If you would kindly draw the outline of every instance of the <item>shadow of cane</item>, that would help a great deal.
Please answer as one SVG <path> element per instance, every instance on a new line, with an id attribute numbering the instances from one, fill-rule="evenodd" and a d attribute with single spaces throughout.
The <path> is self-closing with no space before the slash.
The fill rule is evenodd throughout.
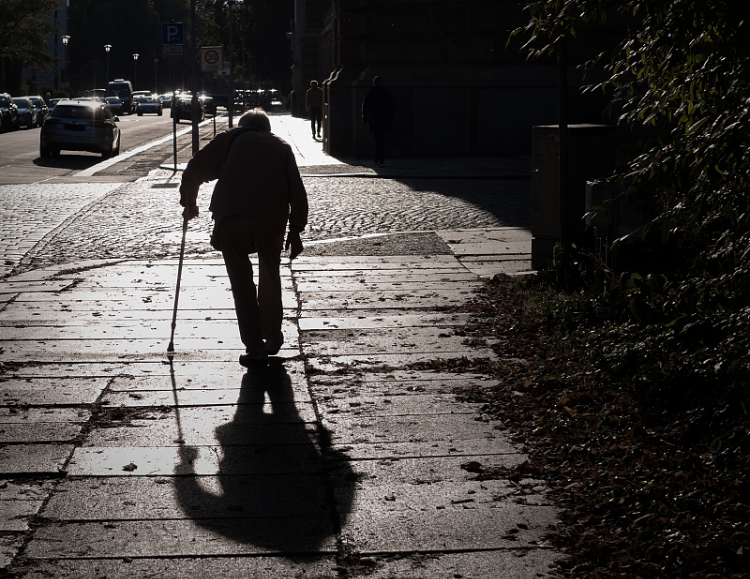
<path id="1" fill-rule="evenodd" d="M 194 447 L 182 447 L 174 481 L 176 498 L 180 507 L 197 525 L 236 542 L 256 546 L 258 550 L 294 554 L 308 554 L 335 549 L 335 538 L 348 515 L 353 499 L 355 477 L 344 454 L 330 449 L 329 434 L 321 424 L 305 422 L 300 416 L 295 403 L 291 379 L 281 363 L 259 370 L 248 371 L 243 377 L 237 409 L 232 421 L 217 428 L 214 435 L 220 446 L 219 472 L 212 476 L 197 476 L 192 465 L 202 451 Z M 335 469 L 336 488 L 332 488 L 326 469 Z M 266 412 L 266 395 L 270 403 L 270 412 Z"/>

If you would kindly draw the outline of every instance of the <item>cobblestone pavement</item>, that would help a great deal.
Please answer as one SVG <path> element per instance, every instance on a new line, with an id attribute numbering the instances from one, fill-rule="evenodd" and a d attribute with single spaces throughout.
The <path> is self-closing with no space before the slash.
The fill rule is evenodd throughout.
<path id="1" fill-rule="evenodd" d="M 416 252 L 447 253 L 447 249 L 431 234 L 432 231 L 476 227 L 526 226 L 530 222 L 529 181 L 433 180 L 394 181 L 383 179 L 304 177 L 311 208 L 308 229 L 305 233 L 306 255 L 411 254 Z M 168 182 L 147 179 L 120 186 L 88 207 L 44 239 L 21 262 L 21 270 L 35 269 L 72 261 L 115 258 L 154 259 L 178 255 L 181 238 L 181 222 L 177 179 Z M 195 257 L 214 253 L 208 242 L 212 225 L 209 213 L 205 210 L 197 220 L 191 221 L 186 244 L 186 256 Z M 199 205 L 206 209 L 214 184 L 203 186 L 199 196 Z M 402 235 L 408 232 L 425 232 L 417 236 Z M 388 234 L 388 237 L 371 237 L 372 234 Z M 340 240 L 332 247 L 331 240 Z"/>
<path id="2" fill-rule="evenodd" d="M 81 211 L 117 188 L 120 183 L 89 183 L 87 184 L 45 184 L 0 186 L 0 245 L 2 249 L 2 267 L 0 267 L 0 277 L 11 270 L 13 266 L 48 235 L 58 229 L 63 230 L 66 223 Z"/>
<path id="3" fill-rule="evenodd" d="M 181 173 L 165 168 L 173 162 L 171 143 L 165 143 L 97 173 L 98 179 L 129 177 L 135 181 L 127 183 L 68 183 L 0 186 L 0 258 L 5 262 L 0 276 L 56 265 L 94 259 L 156 259 L 178 255 L 182 236 L 178 189 Z M 484 227 L 528 227 L 530 223 L 530 179 L 379 178 L 375 176 L 347 176 L 349 172 L 373 173 L 367 166 L 340 164 L 331 166 L 305 166 L 302 171 L 310 202 L 309 226 L 303 237 L 306 246 L 305 255 L 403 255 L 425 253 L 451 253 L 434 231 Z M 213 187 L 213 182 L 202 187 L 198 201 L 204 211 L 198 219 L 190 222 L 186 246 L 186 257 L 217 256 L 208 243 L 212 223 L 207 207 Z M 178 163 L 185 163 L 190 157 L 190 135 L 179 139 Z M 201 130 L 201 147 L 213 137 L 213 129 L 209 124 Z"/>

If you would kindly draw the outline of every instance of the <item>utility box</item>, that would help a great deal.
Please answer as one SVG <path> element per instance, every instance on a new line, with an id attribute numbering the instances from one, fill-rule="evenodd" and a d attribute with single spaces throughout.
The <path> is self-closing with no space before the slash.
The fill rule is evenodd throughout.
<path id="1" fill-rule="evenodd" d="M 552 257 L 554 246 L 560 239 L 560 167 L 559 163 L 560 147 L 559 127 L 555 125 L 541 125 L 532 127 L 532 268 L 541 269 L 548 265 Z M 568 159 L 569 163 L 568 180 L 568 214 L 565 218 L 571 239 L 578 244 L 586 244 L 586 224 L 583 218 L 586 212 L 586 183 L 607 177 L 615 168 L 615 127 L 610 125 L 579 124 L 568 126 Z"/>

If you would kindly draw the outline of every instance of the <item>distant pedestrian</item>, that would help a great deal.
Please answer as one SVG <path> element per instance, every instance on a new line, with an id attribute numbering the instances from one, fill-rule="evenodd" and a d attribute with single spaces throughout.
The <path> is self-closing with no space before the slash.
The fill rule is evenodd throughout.
<path id="1" fill-rule="evenodd" d="M 306 91 L 306 109 L 310 114 L 313 137 L 314 139 L 316 136 L 316 121 L 317 123 L 317 138 L 321 137 L 322 114 L 323 98 L 323 92 L 316 80 L 313 80 L 309 83 L 311 88 Z"/>
<path id="2" fill-rule="evenodd" d="M 385 165 L 384 154 L 384 144 L 386 135 L 390 130 L 395 117 L 395 101 L 391 93 L 383 87 L 382 77 L 374 77 L 373 86 L 368 92 L 364 100 L 362 110 L 362 122 L 369 125 L 369 131 L 373 134 L 375 141 L 375 148 L 374 163 L 381 166 Z"/>
<path id="3" fill-rule="evenodd" d="M 286 249 L 291 249 L 291 259 L 296 258 L 303 250 L 300 234 L 307 224 L 308 206 L 306 192 L 290 145 L 272 133 L 269 118 L 262 109 L 256 108 L 240 117 L 237 128 L 221 133 L 193 156 L 183 174 L 180 190 L 185 219 L 198 217 L 197 197 L 200 184 L 217 179 L 209 208 L 215 223 L 211 244 L 222 252 L 231 285 L 241 338 L 246 350 L 238 361 L 245 367 L 267 364 L 268 355 L 275 355 L 283 345 L 282 320 L 282 291 L 279 268 L 287 221 L 290 228 L 286 240 Z M 259 285 L 256 291 L 249 254 L 257 252 L 259 262 Z"/>

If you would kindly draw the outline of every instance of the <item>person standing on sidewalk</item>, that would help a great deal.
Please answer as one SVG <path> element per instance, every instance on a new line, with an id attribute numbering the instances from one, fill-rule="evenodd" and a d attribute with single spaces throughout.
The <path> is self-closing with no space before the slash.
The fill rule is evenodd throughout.
<path id="1" fill-rule="evenodd" d="M 304 250 L 300 236 L 307 223 L 308 213 L 307 195 L 290 145 L 272 133 L 269 118 L 262 109 L 256 108 L 244 114 L 238 122 L 238 127 L 220 134 L 193 156 L 183 174 L 180 190 L 184 218 L 189 220 L 198 216 L 197 196 L 200 185 L 218 178 L 209 207 L 215 224 L 211 244 L 222 252 L 232 289 L 240 335 L 246 350 L 238 361 L 245 367 L 267 364 L 268 355 L 277 354 L 284 341 L 281 325 L 283 316 L 280 259 L 287 223 L 290 227 L 285 241 L 292 260 Z M 259 283 L 256 291 L 249 254 L 257 252 L 259 262 Z"/>
<path id="2" fill-rule="evenodd" d="M 373 86 L 368 92 L 364 100 L 362 110 L 362 118 L 363 124 L 369 124 L 369 129 L 375 140 L 374 164 L 381 166 L 385 165 L 384 154 L 384 144 L 386 135 L 390 130 L 395 117 L 395 101 L 391 93 L 383 87 L 382 76 L 373 78 Z"/>
<path id="3" fill-rule="evenodd" d="M 309 83 L 311 88 L 306 91 L 306 109 L 310 114 L 313 138 L 316 138 L 316 121 L 317 123 L 317 138 L 321 137 L 322 114 L 323 100 L 323 92 L 316 80 L 313 80 Z"/>

